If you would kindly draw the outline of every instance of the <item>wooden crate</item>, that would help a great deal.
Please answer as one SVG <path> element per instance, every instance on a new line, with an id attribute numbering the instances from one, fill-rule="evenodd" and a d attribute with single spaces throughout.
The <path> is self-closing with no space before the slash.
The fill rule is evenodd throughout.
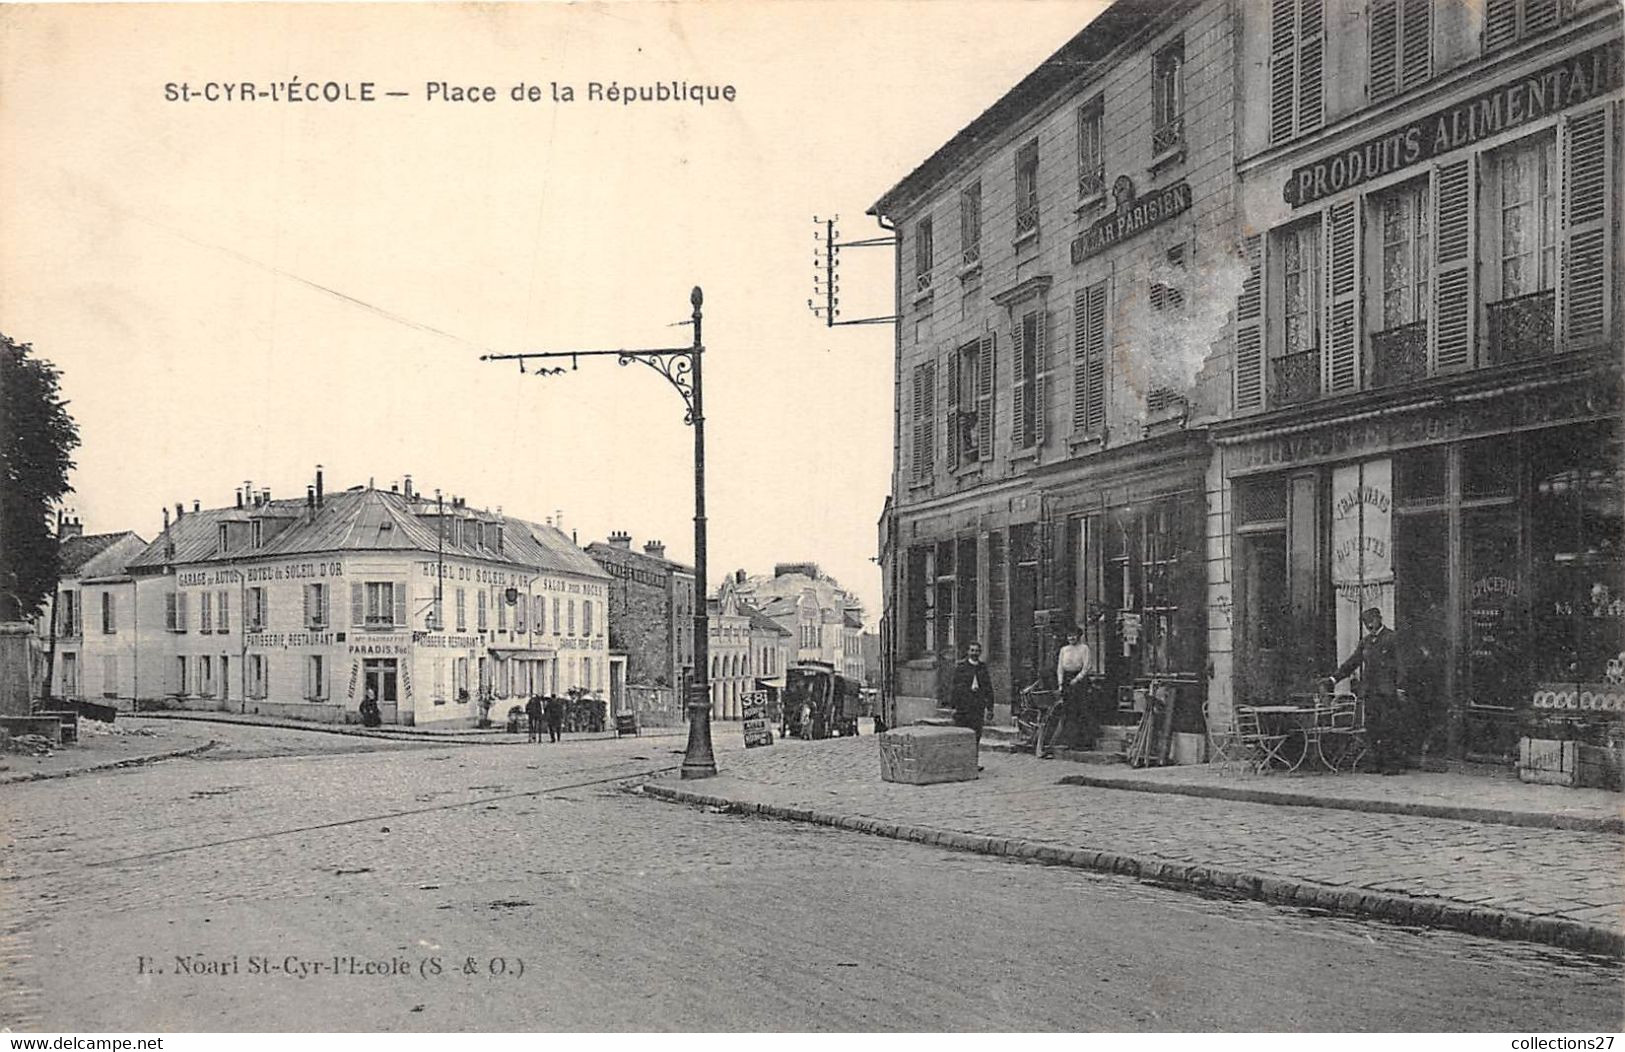
<path id="1" fill-rule="evenodd" d="M 1518 774 L 1521 781 L 1528 783 L 1574 786 L 1577 764 L 1576 742 L 1548 739 L 1524 738 L 1520 739 Z"/>
<path id="2" fill-rule="evenodd" d="M 881 776 L 884 781 L 918 785 L 978 779 L 977 740 L 974 732 L 966 727 L 910 726 L 887 732 L 878 736 L 881 765 Z"/>

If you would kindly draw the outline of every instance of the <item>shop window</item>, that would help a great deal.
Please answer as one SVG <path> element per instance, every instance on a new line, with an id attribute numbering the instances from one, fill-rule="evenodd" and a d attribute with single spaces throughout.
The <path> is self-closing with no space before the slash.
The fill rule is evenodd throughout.
<path id="1" fill-rule="evenodd" d="M 1468 611 L 1467 630 L 1467 697 L 1474 708 L 1513 709 L 1529 689 L 1529 666 L 1525 635 L 1526 596 L 1520 568 L 1518 519 L 1510 508 L 1496 507 L 1463 511 L 1462 518 Z"/>
<path id="2" fill-rule="evenodd" d="M 1183 39 L 1179 38 L 1161 48 L 1153 57 L 1153 124 L 1152 147 L 1153 162 L 1182 149 L 1185 141 L 1183 116 L 1184 98 L 1184 79 L 1183 75 L 1184 55 Z"/>
<path id="3" fill-rule="evenodd" d="M 1315 398 L 1320 392 L 1320 351 L 1319 328 L 1321 313 L 1321 217 L 1317 215 L 1272 234 L 1272 294 L 1268 300 L 1274 306 L 1277 324 L 1271 338 L 1268 384 L 1268 403 L 1273 406 L 1292 405 Z"/>
<path id="4" fill-rule="evenodd" d="M 1105 200 L 1106 189 L 1103 154 L 1103 96 L 1098 96 L 1077 110 L 1078 168 L 1078 195 L 1081 207 Z"/>
<path id="5" fill-rule="evenodd" d="M 1425 179 L 1376 196 L 1371 200 L 1374 273 L 1368 278 L 1376 287 L 1375 317 L 1370 338 L 1372 386 L 1382 386 L 1420 379 L 1426 375 L 1427 361 L 1430 238 L 1429 187 Z"/>
<path id="6" fill-rule="evenodd" d="M 1010 557 L 1013 564 L 1010 571 L 1009 653 L 1012 678 L 1023 685 L 1033 682 L 1044 658 L 1036 652 L 1034 625 L 1034 615 L 1037 607 L 1040 555 L 1041 548 L 1039 531 L 1034 524 L 1021 524 L 1010 529 Z"/>
<path id="7" fill-rule="evenodd" d="M 1016 206 L 1016 241 L 1037 234 L 1039 227 L 1038 154 L 1038 141 L 1033 139 L 1018 149 L 1015 160 Z"/>
<path id="8" fill-rule="evenodd" d="M 1461 455 L 1461 493 L 1463 501 L 1508 500 L 1515 497 L 1518 491 L 1518 459 L 1517 438 L 1513 437 L 1485 439 L 1463 444 Z"/>
<path id="9" fill-rule="evenodd" d="M 1100 533 L 1102 519 L 1098 516 L 1074 517 L 1069 523 L 1068 547 L 1072 584 L 1072 617 L 1070 625 L 1062 627 L 1062 635 L 1070 626 L 1083 628 L 1083 641 L 1090 649 L 1092 673 L 1100 671 L 1104 658 L 1104 639 L 1105 605 L 1102 594 Z"/>
<path id="10" fill-rule="evenodd" d="M 932 282 L 932 271 L 934 260 L 934 238 L 932 221 L 929 216 L 916 222 L 914 234 L 915 262 L 914 267 L 916 291 L 922 293 L 930 290 Z"/>
<path id="11" fill-rule="evenodd" d="M 1488 263 L 1488 286 L 1485 291 L 1486 357 L 1491 364 L 1521 359 L 1551 351 L 1554 344 L 1557 225 L 1557 179 L 1555 137 L 1546 133 L 1490 154 L 1485 171 L 1486 244 L 1481 247 L 1481 257 Z"/>
<path id="12" fill-rule="evenodd" d="M 1268 524 L 1284 527 L 1287 516 L 1287 486 L 1284 478 L 1269 478 L 1237 482 L 1234 489 L 1233 517 L 1237 526 Z"/>
<path id="13" fill-rule="evenodd" d="M 937 629 L 936 649 L 940 653 L 957 655 L 961 642 L 958 632 L 959 625 L 956 615 L 957 590 L 956 557 L 956 546 L 954 541 L 938 542 L 936 547 L 933 607 Z"/>
<path id="14" fill-rule="evenodd" d="M 1394 460 L 1396 505 L 1402 509 L 1408 506 L 1423 506 L 1441 503 L 1447 499 L 1447 447 L 1433 446 L 1404 451 L 1395 455 Z"/>
<path id="15" fill-rule="evenodd" d="M 981 185 L 978 180 L 962 190 L 959 199 L 961 246 L 961 265 L 967 268 L 977 265 L 981 259 L 982 193 Z"/>
<path id="16" fill-rule="evenodd" d="M 1319 127 L 1324 120 L 1324 0 L 1273 0 L 1271 6 L 1269 75 L 1270 79 L 1269 126 L 1271 144 L 1279 144 Z"/>

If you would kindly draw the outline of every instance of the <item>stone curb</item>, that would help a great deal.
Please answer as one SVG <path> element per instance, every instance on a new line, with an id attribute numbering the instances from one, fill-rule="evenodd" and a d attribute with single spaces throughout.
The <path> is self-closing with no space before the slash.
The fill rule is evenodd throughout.
<path id="1" fill-rule="evenodd" d="M 1263 804 L 1332 809 L 1450 819 L 1489 824 L 1620 834 L 1625 832 L 1625 818 L 1537 813 L 1409 801 L 1333 798 L 1291 791 L 1233 786 L 1160 783 L 1097 774 L 1070 774 L 1059 779 L 1058 784 L 1172 795 L 1182 795 Z"/>
<path id="2" fill-rule="evenodd" d="M 640 788 L 644 794 L 668 802 L 706 806 L 737 814 L 806 822 L 952 849 L 1112 873 L 1181 889 L 1213 890 L 1275 904 L 1315 908 L 1339 914 L 1374 918 L 1406 925 L 1454 930 L 1484 937 L 1535 942 L 1617 958 L 1625 957 L 1625 934 L 1599 925 L 1477 906 L 1441 899 L 1429 899 L 1166 860 L 1156 857 L 1038 843 L 1021 839 L 955 832 L 756 802 L 742 802 L 647 782 Z"/>
<path id="3" fill-rule="evenodd" d="M 196 755 L 214 748 L 219 742 L 211 740 L 203 744 L 183 749 L 144 756 L 131 757 L 121 760 L 55 772 L 0 776 L 0 785 L 71 777 L 78 775 L 137 766 L 142 766 L 166 760 Z"/>
<path id="4" fill-rule="evenodd" d="M 492 733 L 482 738 L 443 736 L 436 732 L 379 731 L 342 724 L 331 724 L 273 718 L 263 719 L 228 719 L 205 713 L 196 715 L 161 710 L 126 714 L 131 719 L 165 719 L 173 721 L 256 727 L 266 727 L 390 741 L 453 745 L 530 745 L 535 743 Z M 615 739 L 616 735 L 611 731 L 594 734 L 567 736 L 565 742 Z M 655 733 L 656 728 L 644 732 L 642 737 L 670 737 L 686 732 L 681 729 L 668 734 Z"/>

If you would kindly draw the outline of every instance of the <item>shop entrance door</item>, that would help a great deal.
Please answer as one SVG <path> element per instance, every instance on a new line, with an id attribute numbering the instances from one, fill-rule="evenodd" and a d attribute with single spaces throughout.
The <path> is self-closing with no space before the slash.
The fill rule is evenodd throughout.
<path id="1" fill-rule="evenodd" d="M 366 659 L 364 665 L 364 687 L 373 691 L 379 706 L 381 720 L 385 725 L 398 723 L 398 676 L 397 659 Z"/>

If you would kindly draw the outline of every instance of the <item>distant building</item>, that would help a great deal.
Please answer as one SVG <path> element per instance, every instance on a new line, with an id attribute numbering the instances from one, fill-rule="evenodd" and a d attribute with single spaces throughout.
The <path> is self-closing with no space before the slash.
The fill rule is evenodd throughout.
<path id="1" fill-rule="evenodd" d="M 641 551 L 634 550 L 628 532 L 613 532 L 606 541 L 587 544 L 586 553 L 608 575 L 609 647 L 626 656 L 626 684 L 640 712 L 654 710 L 680 716 L 686 685 L 693 669 L 694 572 L 691 567 L 666 559 L 664 544 L 656 539 L 646 542 Z"/>
<path id="2" fill-rule="evenodd" d="M 791 661 L 792 633 L 739 598 L 735 578 L 726 578 L 719 587 L 717 596 L 708 600 L 710 680 L 713 718 L 731 720 L 742 719 L 742 695 L 764 687 L 782 688 L 784 670 Z"/>
<path id="3" fill-rule="evenodd" d="M 735 573 L 732 585 L 739 596 L 792 635 L 796 661 L 818 661 L 830 664 L 840 673 L 857 679 L 862 677 L 861 647 L 858 641 L 862 628 L 863 609 L 859 601 L 813 563 L 778 563 L 772 576 L 745 576 L 742 570 Z"/>
<path id="4" fill-rule="evenodd" d="M 59 536 L 60 570 L 58 589 L 50 610 L 36 625 L 40 654 L 49 654 L 54 642 L 51 693 L 57 697 L 112 699 L 135 696 L 136 686 L 134 585 L 124 567 L 147 543 L 131 530 L 84 536 L 81 521 L 73 518 L 63 522 Z"/>

